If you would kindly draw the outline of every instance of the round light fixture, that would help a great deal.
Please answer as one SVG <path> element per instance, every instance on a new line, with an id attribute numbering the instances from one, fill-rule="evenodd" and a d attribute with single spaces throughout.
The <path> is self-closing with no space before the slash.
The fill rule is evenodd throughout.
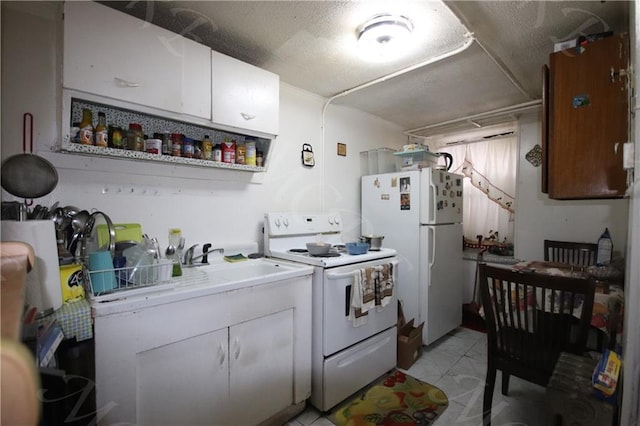
<path id="1" fill-rule="evenodd" d="M 359 45 L 366 57 L 372 60 L 388 60 L 393 59 L 402 54 L 408 47 L 406 42 L 413 30 L 413 24 L 409 18 L 400 15 L 380 14 L 371 18 L 359 26 L 356 31 Z"/>

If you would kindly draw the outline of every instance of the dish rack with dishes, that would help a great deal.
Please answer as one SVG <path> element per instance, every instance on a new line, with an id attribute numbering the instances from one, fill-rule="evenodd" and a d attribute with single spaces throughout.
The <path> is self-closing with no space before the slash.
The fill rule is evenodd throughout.
<path id="1" fill-rule="evenodd" d="M 91 270 L 86 262 L 83 266 L 84 283 L 85 289 L 91 295 L 95 297 L 119 292 L 127 290 L 146 288 L 155 289 L 158 285 L 167 284 L 171 284 L 173 272 L 173 261 L 166 259 L 160 259 L 155 263 L 146 265 L 128 266 L 117 268 L 108 268 Z"/>

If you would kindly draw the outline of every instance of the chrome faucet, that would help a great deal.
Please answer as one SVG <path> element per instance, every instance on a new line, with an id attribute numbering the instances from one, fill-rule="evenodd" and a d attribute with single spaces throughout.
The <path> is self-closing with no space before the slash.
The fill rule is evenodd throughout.
<path id="1" fill-rule="evenodd" d="M 198 266 L 193 263 L 195 260 L 202 259 L 202 260 L 198 265 L 208 265 L 208 254 L 215 252 L 219 252 L 220 254 L 224 254 L 224 248 L 219 248 L 211 249 L 212 244 L 208 243 L 203 245 L 203 253 L 199 255 L 194 257 L 194 252 L 198 244 L 193 245 L 186 250 L 183 259 L 183 266 Z"/>

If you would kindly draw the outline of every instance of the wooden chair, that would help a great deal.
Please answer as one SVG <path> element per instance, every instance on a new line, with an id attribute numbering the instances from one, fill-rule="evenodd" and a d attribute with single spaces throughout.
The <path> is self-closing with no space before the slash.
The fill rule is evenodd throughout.
<path id="1" fill-rule="evenodd" d="M 564 241 L 544 240 L 544 260 L 580 266 L 591 266 L 596 264 L 597 244 L 591 243 L 568 242 Z"/>
<path id="2" fill-rule="evenodd" d="M 487 328 L 488 346 L 488 361 L 483 403 L 483 424 L 489 426 L 491 421 L 491 408 L 497 370 L 502 371 L 502 393 L 507 396 L 510 374 L 542 386 L 546 386 L 552 374 L 557 360 L 561 352 L 584 354 L 594 300 L 595 282 L 586 279 L 517 272 L 508 269 L 480 264 L 480 290 Z M 575 327 L 573 307 L 583 306 Z"/>

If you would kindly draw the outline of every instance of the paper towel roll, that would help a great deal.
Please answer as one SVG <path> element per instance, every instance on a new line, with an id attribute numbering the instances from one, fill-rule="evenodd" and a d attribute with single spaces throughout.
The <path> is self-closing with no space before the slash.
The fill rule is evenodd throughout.
<path id="1" fill-rule="evenodd" d="M 62 293 L 60 279 L 55 230 L 53 220 L 29 220 L 27 221 L 1 221 L 1 241 L 19 241 L 27 243 L 32 246 L 36 256 L 34 268 L 27 275 L 25 302 L 32 306 L 37 306 L 39 313 L 52 309 L 56 310 L 62 306 Z"/>

